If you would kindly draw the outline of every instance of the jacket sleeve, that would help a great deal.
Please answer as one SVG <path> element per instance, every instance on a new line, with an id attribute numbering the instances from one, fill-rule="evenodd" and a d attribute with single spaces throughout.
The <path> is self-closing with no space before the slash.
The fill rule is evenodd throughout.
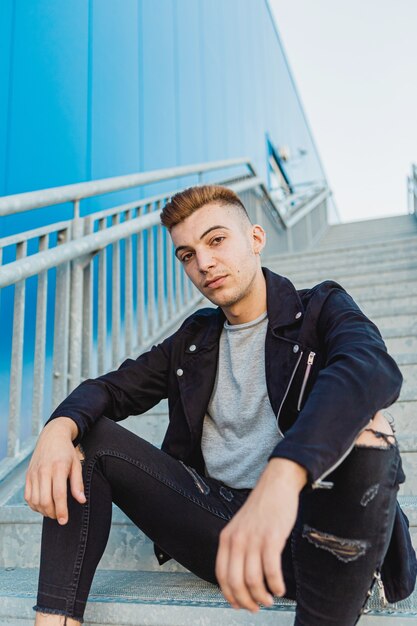
<path id="1" fill-rule="evenodd" d="M 308 472 L 308 483 L 320 480 L 339 464 L 350 450 L 359 434 L 367 425 L 377 411 L 393 404 L 400 394 L 403 378 L 398 366 L 389 354 L 377 326 L 363 313 L 350 295 L 342 289 L 335 288 L 330 292 L 322 308 L 318 321 L 318 333 L 326 356 L 326 360 L 296 421 L 274 449 L 268 460 L 274 457 L 288 458 L 304 466 Z"/>
<path id="2" fill-rule="evenodd" d="M 174 334 L 142 354 L 136 360 L 127 359 L 115 370 L 93 379 L 88 379 L 84 381 L 70 393 L 67 397 L 53 412 L 45 424 L 60 416 L 69 417 L 75 421 L 78 427 L 78 435 L 73 442 L 75 447 L 84 435 L 103 414 L 116 421 L 120 421 L 131 415 L 137 415 L 145 412 L 154 406 L 168 394 L 168 380 L 171 346 Z"/>

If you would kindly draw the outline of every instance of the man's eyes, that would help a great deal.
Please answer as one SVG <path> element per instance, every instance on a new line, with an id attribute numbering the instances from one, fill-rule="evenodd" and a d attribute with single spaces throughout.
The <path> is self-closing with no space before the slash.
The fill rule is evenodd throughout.
<path id="1" fill-rule="evenodd" d="M 211 240 L 209 245 L 218 245 L 222 242 L 221 241 L 225 239 L 225 236 L 217 236 Z M 185 254 L 180 258 L 181 262 L 186 263 L 189 261 L 193 253 L 190 252 Z"/>

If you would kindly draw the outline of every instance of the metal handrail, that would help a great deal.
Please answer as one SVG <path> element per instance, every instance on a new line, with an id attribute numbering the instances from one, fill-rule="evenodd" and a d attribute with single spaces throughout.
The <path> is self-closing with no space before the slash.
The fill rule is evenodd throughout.
<path id="1" fill-rule="evenodd" d="M 35 191 L 0 197 L 0 217 L 25 211 L 67 202 L 76 202 L 89 197 L 110 193 L 161 181 L 176 178 L 242 165 L 246 165 L 253 171 L 249 158 L 239 158 L 162 169 L 145 172 L 90 181 Z"/>

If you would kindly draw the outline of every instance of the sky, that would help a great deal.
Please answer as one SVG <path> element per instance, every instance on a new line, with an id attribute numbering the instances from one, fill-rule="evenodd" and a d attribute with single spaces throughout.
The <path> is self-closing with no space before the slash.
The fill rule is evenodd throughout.
<path id="1" fill-rule="evenodd" d="M 407 213 L 407 178 L 413 162 L 417 164 L 417 0 L 269 0 L 290 67 L 342 222 L 373 218 Z"/>

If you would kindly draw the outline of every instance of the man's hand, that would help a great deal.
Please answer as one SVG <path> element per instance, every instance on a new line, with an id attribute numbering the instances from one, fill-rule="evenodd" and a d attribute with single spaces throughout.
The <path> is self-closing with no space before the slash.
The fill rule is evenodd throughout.
<path id="1" fill-rule="evenodd" d="M 45 516 L 57 519 L 60 524 L 66 524 L 68 520 L 67 499 L 67 480 L 70 476 L 71 492 L 74 498 L 82 504 L 86 502 L 84 491 L 80 458 L 72 442 L 78 434 L 77 424 L 69 417 L 58 417 L 47 424 L 41 432 L 31 459 L 26 475 L 24 497 L 30 508 Z"/>
<path id="2" fill-rule="evenodd" d="M 281 554 L 297 518 L 299 492 L 307 481 L 306 469 L 294 462 L 283 458 L 272 458 L 255 487 L 242 507 L 220 533 L 220 540 L 217 555 L 215 573 L 223 594 L 234 608 L 245 608 L 256 613 L 259 609 L 258 603 L 268 606 L 273 605 L 273 597 L 267 590 L 264 583 L 264 576 L 270 590 L 275 594 L 281 596 L 286 592 L 281 567 Z"/>

